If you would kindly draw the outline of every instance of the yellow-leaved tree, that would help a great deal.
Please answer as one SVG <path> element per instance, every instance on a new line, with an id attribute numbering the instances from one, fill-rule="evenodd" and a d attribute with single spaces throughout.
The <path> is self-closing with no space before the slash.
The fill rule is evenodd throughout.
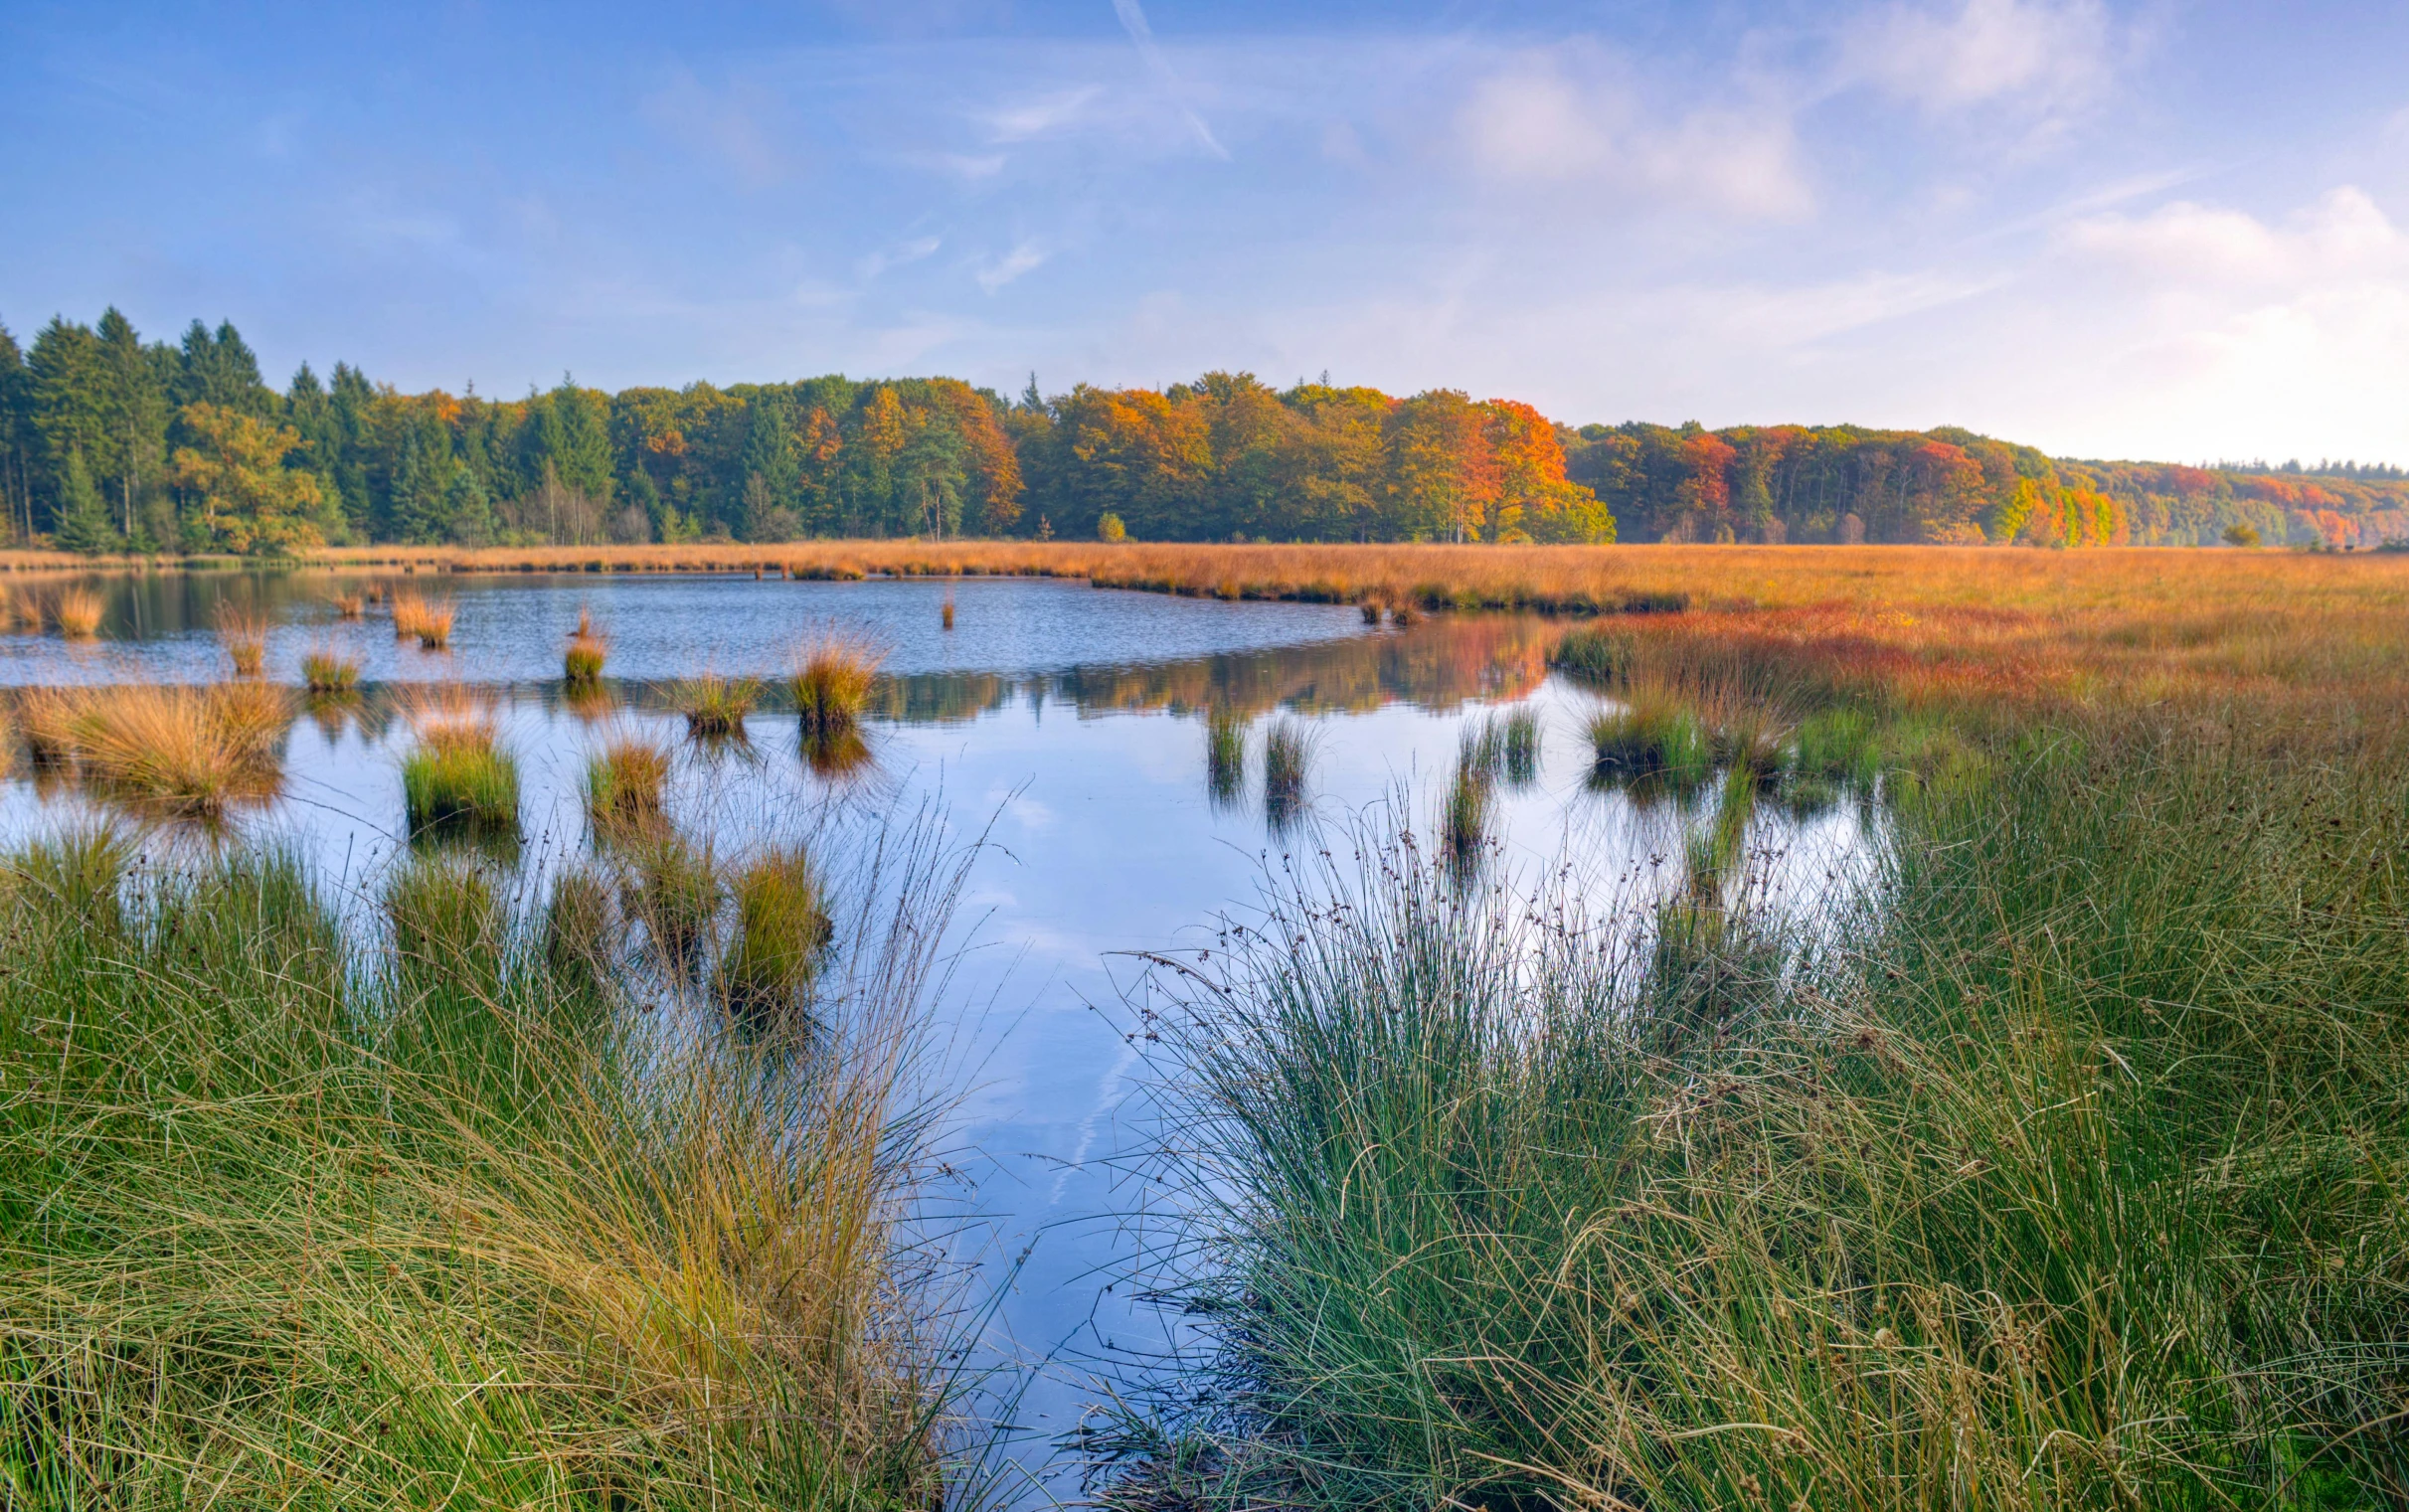
<path id="1" fill-rule="evenodd" d="M 182 423 L 199 444 L 177 448 L 171 463 L 170 480 L 196 504 L 195 516 L 216 548 L 246 555 L 290 555 L 323 545 L 322 533 L 312 515 L 324 501 L 318 480 L 309 472 L 285 468 L 284 461 L 302 442 L 292 427 L 270 424 L 232 409 L 203 403 L 184 408 Z"/>

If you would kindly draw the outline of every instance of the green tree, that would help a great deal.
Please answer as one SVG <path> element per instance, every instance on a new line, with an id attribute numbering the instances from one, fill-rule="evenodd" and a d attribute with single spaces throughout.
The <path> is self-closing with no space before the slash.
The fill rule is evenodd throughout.
<path id="1" fill-rule="evenodd" d="M 129 320 L 113 306 L 105 310 L 95 333 L 101 419 L 108 437 L 106 479 L 111 505 L 121 531 L 130 537 L 137 533 L 137 509 L 148 491 L 159 485 L 166 465 L 170 412 L 167 392 L 160 382 L 157 367 Z"/>
<path id="2" fill-rule="evenodd" d="M 257 358 L 230 321 L 222 321 L 214 333 L 196 318 L 182 336 L 177 378 L 171 397 L 180 411 L 196 404 L 229 410 L 264 420 L 277 414 L 278 398 L 262 381 Z"/>
<path id="3" fill-rule="evenodd" d="M 56 317 L 38 333 L 28 358 L 32 426 L 40 442 L 40 464 L 35 483 L 37 524 L 54 529 L 62 514 L 61 493 L 70 457 L 79 457 L 88 476 L 95 458 L 107 458 L 110 436 L 98 340 L 88 328 Z"/>
<path id="4" fill-rule="evenodd" d="M 32 491 L 36 438 L 32 411 L 32 381 L 21 348 L 4 324 L 0 324 L 0 521 L 7 535 L 27 540 L 33 534 Z"/>
<path id="5" fill-rule="evenodd" d="M 109 512 L 85 465 L 81 452 L 71 452 L 61 478 L 58 522 L 53 533 L 53 544 L 59 549 L 86 555 L 99 555 L 117 550 L 122 544 L 111 522 Z"/>

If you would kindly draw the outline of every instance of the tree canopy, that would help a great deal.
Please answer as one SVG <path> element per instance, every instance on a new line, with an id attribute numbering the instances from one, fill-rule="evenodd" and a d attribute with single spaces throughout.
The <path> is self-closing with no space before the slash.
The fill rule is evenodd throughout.
<path id="1" fill-rule="evenodd" d="M 1016 402 L 946 377 L 594 390 L 570 378 L 516 400 L 395 389 L 344 363 L 298 369 L 281 395 L 263 384 L 256 355 L 231 323 L 192 322 L 175 343 L 147 343 L 113 307 L 90 327 L 54 317 L 25 348 L 0 326 L 0 534 L 86 550 L 293 552 L 320 541 L 506 544 L 977 535 L 1094 538 L 1109 516 L 1138 540 L 1987 542 L 2063 546 L 2221 543 L 2239 526 L 2272 543 L 2371 544 L 2409 535 L 2409 480 L 2388 468 L 2277 469 L 2068 461 L 1963 430 L 1557 424 L 1526 404 L 1444 389 L 1403 397 L 1320 381 L 1276 390 L 1249 373 L 1216 372 L 1160 390 L 1080 386 L 1047 397 L 1033 379 Z"/>

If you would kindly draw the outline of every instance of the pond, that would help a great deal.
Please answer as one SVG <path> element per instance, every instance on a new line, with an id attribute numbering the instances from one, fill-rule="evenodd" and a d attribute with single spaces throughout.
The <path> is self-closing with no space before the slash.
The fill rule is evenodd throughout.
<path id="1" fill-rule="evenodd" d="M 589 845 L 581 790 L 589 757 L 607 735 L 637 730 L 676 746 L 671 817 L 728 843 L 799 809 L 840 804 L 874 822 L 942 810 L 954 837 L 985 837 L 969 869 L 944 1007 L 965 1087 L 949 1142 L 962 1151 L 983 1255 L 1006 1291 L 994 1327 L 997 1354 L 1052 1362 L 1018 1403 L 1032 1465 L 1094 1396 L 1084 1377 L 1096 1362 L 1161 1345 L 1166 1321 L 1105 1287 L 1128 1257 L 1122 1160 L 1145 1136 L 1142 1062 L 1120 1007 L 1136 952 L 1196 943 L 1224 911 L 1246 908 L 1282 855 L 1392 802 L 1427 828 L 1467 725 L 1513 705 L 1538 716 L 1536 761 L 1498 789 L 1490 833 L 1508 872 L 1571 864 L 1606 888 L 1676 876 L 1705 796 L 1667 802 L 1597 784 L 1581 726 L 1596 697 L 1546 672 L 1547 623 L 1503 616 L 1368 627 L 1354 606 L 1234 602 L 1108 590 L 1048 580 L 791 582 L 697 576 L 386 579 L 377 587 L 438 590 L 457 610 L 447 651 L 399 641 L 376 609 L 343 619 L 334 602 L 372 580 L 226 574 L 99 580 L 107 601 L 99 638 L 77 644 L 23 627 L 0 635 L 0 682 L 22 686 L 219 680 L 227 659 L 209 626 L 221 601 L 266 617 L 266 677 L 290 684 L 305 651 L 334 647 L 363 666 L 361 696 L 300 711 L 284 744 L 280 797 L 230 821 L 238 834 L 296 847 L 356 908 L 405 839 L 399 759 L 413 742 L 405 711 L 415 685 L 460 683 L 491 699 L 520 768 L 523 841 L 507 860 L 532 881 Z M 697 746 L 665 704 L 666 683 L 707 669 L 780 682 L 799 641 L 833 625 L 885 648 L 863 768 L 825 775 L 798 757 L 794 717 L 768 699 L 738 741 Z M 1870 815 L 1844 802 L 1809 814 L 1764 810 L 1750 825 L 1774 897 L 1809 898 L 1869 852 Z M 0 791 L 0 839 L 15 841 L 84 814 L 92 800 L 16 762 Z M 1304 815 L 1267 811 L 1260 772 L 1265 728 L 1294 720 L 1306 736 Z M 608 633 L 608 676 L 598 700 L 565 696 L 559 656 L 583 609 Z M 1217 706 L 1248 721 L 1246 772 L 1234 793 L 1209 778 L 1205 711 Z"/>

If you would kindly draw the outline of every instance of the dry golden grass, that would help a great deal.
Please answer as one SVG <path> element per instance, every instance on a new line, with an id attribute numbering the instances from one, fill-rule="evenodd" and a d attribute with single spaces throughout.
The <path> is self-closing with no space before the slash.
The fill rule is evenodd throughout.
<path id="1" fill-rule="evenodd" d="M 292 713 L 281 690 L 256 682 L 206 686 L 138 686 L 28 690 L 19 701 L 19 717 L 31 755 L 46 764 L 69 765 L 96 793 L 183 817 L 217 819 L 235 804 L 269 799 L 281 784 L 281 739 Z"/>
<path id="2" fill-rule="evenodd" d="M 789 689 L 801 723 L 807 731 L 824 734 L 853 728 L 866 710 L 883 652 L 866 638 L 831 627 L 797 649 Z"/>
<path id="3" fill-rule="evenodd" d="M 213 611 L 213 623 L 221 643 L 227 651 L 237 676 L 249 678 L 259 676 L 262 670 L 267 622 L 265 615 L 254 606 L 221 601 Z"/>
<path id="4" fill-rule="evenodd" d="M 104 601 L 98 592 L 84 588 L 68 588 L 60 591 L 52 601 L 52 614 L 63 636 L 70 639 L 89 639 L 96 637 L 103 613 Z"/>
<path id="5" fill-rule="evenodd" d="M 454 617 L 454 605 L 414 593 L 397 591 L 393 596 L 392 614 L 397 639 L 417 638 L 424 649 L 432 650 L 446 648 Z"/>

